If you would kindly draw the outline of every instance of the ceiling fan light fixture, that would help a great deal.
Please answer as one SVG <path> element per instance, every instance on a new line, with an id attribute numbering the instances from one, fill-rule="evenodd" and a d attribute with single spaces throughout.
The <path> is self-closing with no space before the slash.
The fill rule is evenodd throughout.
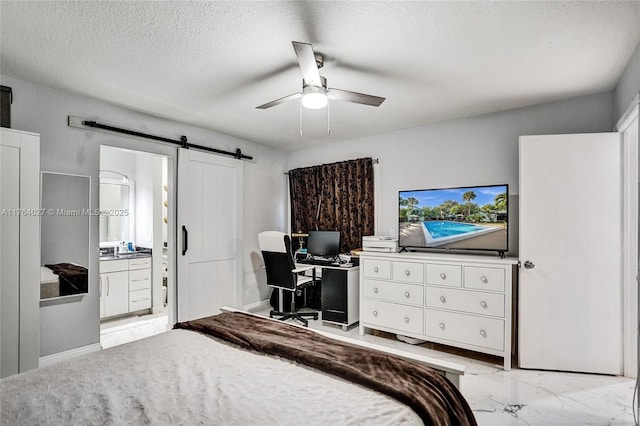
<path id="1" fill-rule="evenodd" d="M 325 87 L 311 86 L 308 85 L 303 88 L 302 98 L 301 102 L 304 107 L 310 109 L 320 109 L 326 107 L 328 103 L 328 100 Z"/>

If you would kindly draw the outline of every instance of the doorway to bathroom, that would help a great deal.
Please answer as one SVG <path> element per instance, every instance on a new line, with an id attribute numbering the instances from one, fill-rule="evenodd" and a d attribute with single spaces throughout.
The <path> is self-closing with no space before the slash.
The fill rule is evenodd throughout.
<path id="1" fill-rule="evenodd" d="M 100 152 L 99 229 L 100 259 L 99 263 L 100 315 L 100 342 L 102 347 L 106 348 L 136 340 L 166 331 L 172 319 L 173 300 L 172 283 L 174 277 L 171 252 L 173 240 L 168 230 L 173 217 L 171 202 L 173 193 L 172 158 L 163 155 L 102 145 Z"/>

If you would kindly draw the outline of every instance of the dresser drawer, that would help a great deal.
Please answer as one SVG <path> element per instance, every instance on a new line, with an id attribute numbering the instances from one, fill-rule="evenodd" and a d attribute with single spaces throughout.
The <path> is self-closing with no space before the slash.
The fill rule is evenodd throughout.
<path id="1" fill-rule="evenodd" d="M 129 271 L 129 291 L 151 288 L 151 269 L 138 269 Z"/>
<path id="2" fill-rule="evenodd" d="M 426 335 L 430 337 L 453 342 L 461 343 L 498 351 L 504 351 L 504 321 L 492 318 L 474 316 L 457 313 L 427 309 L 426 312 Z"/>
<path id="3" fill-rule="evenodd" d="M 409 306 L 376 300 L 366 299 L 362 299 L 361 311 L 360 314 L 362 322 L 393 329 L 402 332 L 418 334 L 423 334 L 424 314 L 424 309 L 421 307 Z"/>
<path id="4" fill-rule="evenodd" d="M 387 301 L 403 303 L 414 305 L 423 306 L 424 302 L 424 285 L 411 284 L 363 279 L 363 296 L 366 297 L 380 299 Z"/>
<path id="5" fill-rule="evenodd" d="M 459 289 L 435 287 L 427 287 L 426 306 L 436 308 L 500 317 L 504 318 L 505 312 L 505 305 L 504 294 L 494 293 L 489 293 Z"/>
<path id="6" fill-rule="evenodd" d="M 427 264 L 426 280 L 427 284 L 439 285 L 457 287 L 461 287 L 462 281 L 462 266 L 456 265 Z"/>
<path id="7" fill-rule="evenodd" d="M 400 281 L 416 283 L 424 283 L 424 264 L 420 263 L 406 262 L 392 262 L 392 279 L 395 281 Z"/>
<path id="8" fill-rule="evenodd" d="M 361 270 L 364 277 L 386 279 L 391 279 L 391 262 L 389 261 L 374 259 L 363 259 L 363 264 Z"/>
<path id="9" fill-rule="evenodd" d="M 151 289 L 142 289 L 142 290 L 129 291 L 129 311 L 131 312 L 151 308 Z"/>
<path id="10" fill-rule="evenodd" d="M 151 268 L 151 257 L 144 257 L 142 258 L 130 259 L 128 260 L 129 264 L 129 270 L 138 269 Z"/>
<path id="11" fill-rule="evenodd" d="M 128 260 L 124 259 L 120 260 L 103 260 L 99 262 L 99 272 L 102 273 L 112 272 L 119 271 L 128 271 Z"/>
<path id="12" fill-rule="evenodd" d="M 467 288 L 494 291 L 505 291 L 505 270 L 500 268 L 480 267 L 464 267 L 464 287 Z"/>

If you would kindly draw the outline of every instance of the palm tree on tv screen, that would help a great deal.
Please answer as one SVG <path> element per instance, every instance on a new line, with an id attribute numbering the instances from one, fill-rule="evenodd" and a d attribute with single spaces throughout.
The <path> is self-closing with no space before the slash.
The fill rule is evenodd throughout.
<path id="1" fill-rule="evenodd" d="M 507 202 L 507 194 L 505 193 L 501 193 L 496 196 L 494 200 L 495 202 L 495 206 L 497 211 L 502 211 L 506 210 Z"/>
<path id="2" fill-rule="evenodd" d="M 476 198 L 476 194 L 472 191 L 467 191 L 462 195 L 462 199 L 466 201 L 468 205 L 467 217 L 471 215 L 471 201 L 472 201 Z"/>

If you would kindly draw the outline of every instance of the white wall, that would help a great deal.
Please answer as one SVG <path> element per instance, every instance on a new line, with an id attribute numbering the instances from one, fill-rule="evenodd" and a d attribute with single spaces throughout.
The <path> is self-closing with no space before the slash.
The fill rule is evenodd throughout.
<path id="1" fill-rule="evenodd" d="M 633 54 L 622 75 L 615 89 L 615 101 L 614 122 L 621 118 L 625 111 L 629 106 L 633 99 L 640 91 L 640 43 L 638 43 Z"/>
<path id="2" fill-rule="evenodd" d="M 322 146 L 298 150 L 288 154 L 287 168 L 289 169 L 364 157 L 378 158 L 380 162 L 377 169 L 379 185 L 377 195 L 377 233 L 388 235 L 391 229 L 397 229 L 398 190 L 506 183 L 510 185 L 510 255 L 517 255 L 518 138 L 522 135 L 611 131 L 612 127 L 613 93 L 609 92 L 541 105 L 429 125 Z"/>
<path id="3" fill-rule="evenodd" d="M 142 151 L 149 151 L 175 158 L 176 147 L 151 141 L 67 127 L 67 116 L 73 115 L 130 129 L 176 139 L 185 134 L 192 143 L 232 151 L 240 147 L 244 153 L 254 156 L 254 161 L 245 162 L 244 233 L 245 287 L 250 289 L 251 297 L 245 297 L 244 304 L 259 301 L 267 293 L 263 271 L 256 263 L 258 253 L 257 232 L 268 229 L 285 229 L 285 213 L 286 187 L 283 180 L 285 168 L 285 155 L 282 151 L 208 130 L 162 119 L 86 97 L 34 84 L 2 75 L 2 84 L 12 87 L 14 95 L 12 110 L 12 128 L 41 133 L 41 170 L 91 176 L 91 209 L 98 209 L 100 144 Z M 98 219 L 92 217 L 90 236 L 90 293 L 80 300 L 41 308 L 41 357 L 99 342 L 98 251 Z"/>

